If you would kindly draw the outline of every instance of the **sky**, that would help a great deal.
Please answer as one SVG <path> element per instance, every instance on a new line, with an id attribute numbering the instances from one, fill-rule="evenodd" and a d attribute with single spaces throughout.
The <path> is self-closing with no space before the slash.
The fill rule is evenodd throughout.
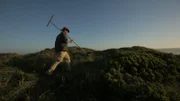
<path id="1" fill-rule="evenodd" d="M 30 53 L 40 51 L 46 48 L 53 48 L 56 37 L 60 32 L 51 23 L 48 28 L 46 25 L 53 13 L 55 17 L 51 20 L 60 28 L 67 26 L 70 30 L 69 37 L 71 37 L 79 46 L 98 50 L 102 50 L 110 48 L 116 48 L 136 46 L 142 46 L 150 48 L 173 48 L 180 47 L 180 0 L 0 0 L 0 53 L 14 52 L 22 54 L 26 53 Z M 69 46 L 74 46 L 74 44 L 70 44 Z"/>

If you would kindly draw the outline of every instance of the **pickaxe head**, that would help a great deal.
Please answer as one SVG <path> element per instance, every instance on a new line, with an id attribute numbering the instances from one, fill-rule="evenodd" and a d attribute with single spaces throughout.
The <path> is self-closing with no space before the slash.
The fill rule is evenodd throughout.
<path id="1" fill-rule="evenodd" d="M 47 25 L 47 28 L 51 22 L 52 19 L 54 15 L 52 15 Z"/>

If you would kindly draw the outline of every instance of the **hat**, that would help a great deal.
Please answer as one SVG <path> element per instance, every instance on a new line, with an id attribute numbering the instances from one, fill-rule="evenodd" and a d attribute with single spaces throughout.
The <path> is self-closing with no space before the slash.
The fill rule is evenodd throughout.
<path id="1" fill-rule="evenodd" d="M 66 27 L 62 27 L 64 28 L 60 30 L 63 31 L 65 30 L 68 31 L 69 34 L 70 30 Z"/>

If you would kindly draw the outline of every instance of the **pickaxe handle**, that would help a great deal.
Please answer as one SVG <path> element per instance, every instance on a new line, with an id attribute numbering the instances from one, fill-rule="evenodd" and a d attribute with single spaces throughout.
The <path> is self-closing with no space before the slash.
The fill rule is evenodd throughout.
<path id="1" fill-rule="evenodd" d="M 83 48 L 81 48 L 78 44 L 77 45 L 75 41 L 74 44 L 80 48 L 84 53 L 86 53 Z M 67 36 L 71 41 L 72 39 L 71 38 Z"/>

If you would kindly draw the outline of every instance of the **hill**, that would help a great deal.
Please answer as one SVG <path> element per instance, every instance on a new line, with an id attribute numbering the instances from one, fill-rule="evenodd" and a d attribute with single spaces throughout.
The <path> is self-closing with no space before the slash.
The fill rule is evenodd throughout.
<path id="1" fill-rule="evenodd" d="M 0 55 L 0 96 L 0 101 L 180 101 L 180 55 L 176 55 L 169 53 L 165 53 L 155 50 L 143 47 L 135 46 L 130 48 L 110 49 L 102 51 L 97 51 L 90 49 L 84 49 L 90 54 L 88 55 L 84 54 L 81 50 L 76 47 L 71 47 L 69 51 L 72 61 L 72 72 L 67 72 L 64 70 L 65 64 L 63 63 L 58 66 L 54 74 L 51 76 L 44 75 L 44 73 L 49 67 L 55 59 L 54 49 L 46 49 L 42 51 L 35 53 L 23 55 L 13 54 L 6 54 Z"/>

